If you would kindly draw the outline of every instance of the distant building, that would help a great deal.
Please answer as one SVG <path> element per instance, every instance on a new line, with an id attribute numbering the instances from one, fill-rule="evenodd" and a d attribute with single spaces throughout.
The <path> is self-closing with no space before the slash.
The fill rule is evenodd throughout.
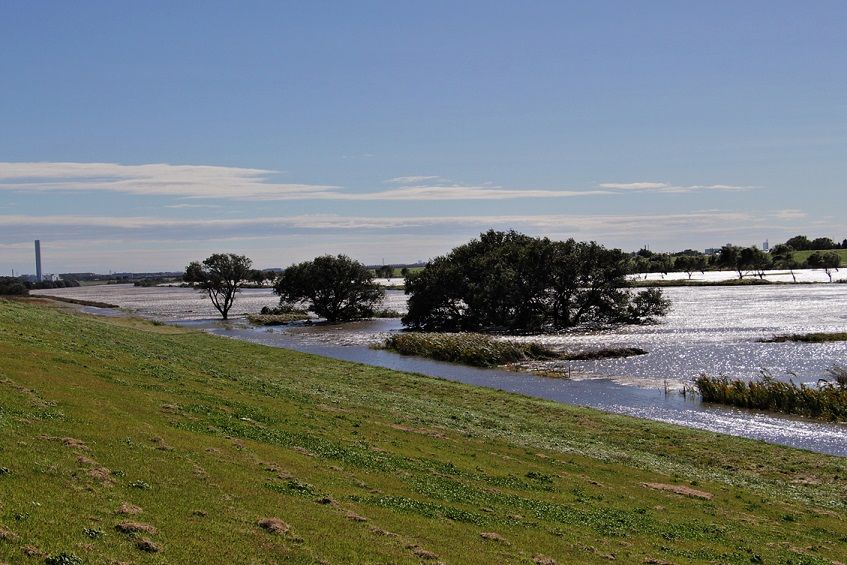
<path id="1" fill-rule="evenodd" d="M 36 282 L 40 282 L 43 280 L 42 275 L 41 252 L 40 244 L 40 240 L 35 240 L 34 244 L 35 248 L 36 277 Z"/>
<path id="2" fill-rule="evenodd" d="M 704 252 L 707 255 L 714 255 L 719 253 L 721 249 L 722 248 L 706 248 Z"/>
<path id="3" fill-rule="evenodd" d="M 769 244 L 769 240 L 766 239 L 762 245 L 762 250 L 765 252 L 769 252 L 770 249 Z"/>

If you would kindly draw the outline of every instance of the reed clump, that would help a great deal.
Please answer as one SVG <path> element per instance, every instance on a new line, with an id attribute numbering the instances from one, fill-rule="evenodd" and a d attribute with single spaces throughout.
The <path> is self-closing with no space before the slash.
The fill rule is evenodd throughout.
<path id="1" fill-rule="evenodd" d="M 481 367 L 489 367 L 522 361 L 559 359 L 559 354 L 538 343 L 508 341 L 477 333 L 455 333 L 410 332 L 394 334 L 387 338 L 381 347 L 401 354 L 421 356 L 442 361 L 458 363 Z"/>
<path id="2" fill-rule="evenodd" d="M 834 366 L 830 371 L 833 380 L 822 379 L 814 386 L 798 385 L 791 381 L 780 381 L 765 373 L 758 380 L 746 381 L 722 376 L 714 377 L 702 374 L 694 380 L 695 386 L 704 401 L 746 408 L 772 411 L 832 421 L 847 421 L 847 370 Z"/>
<path id="3" fill-rule="evenodd" d="M 760 340 L 760 342 L 765 343 L 800 342 L 807 343 L 819 343 L 847 341 L 847 332 L 818 332 L 814 333 L 778 335 Z"/>

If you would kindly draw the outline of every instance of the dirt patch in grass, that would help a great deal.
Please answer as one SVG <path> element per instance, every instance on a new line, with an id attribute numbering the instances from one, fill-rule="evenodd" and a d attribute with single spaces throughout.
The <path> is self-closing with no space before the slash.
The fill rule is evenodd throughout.
<path id="1" fill-rule="evenodd" d="M 93 466 L 98 465 L 96 461 L 90 458 L 83 455 L 77 457 L 77 462 L 79 465 L 86 466 Z"/>
<path id="2" fill-rule="evenodd" d="M 76 449 L 84 451 L 90 451 L 90 449 L 85 442 L 71 437 L 65 437 L 61 439 L 63 445 L 72 449 Z"/>
<path id="3" fill-rule="evenodd" d="M 492 541 L 508 544 L 507 540 L 497 533 L 493 532 L 480 532 L 480 537 L 485 540 Z"/>
<path id="4" fill-rule="evenodd" d="M 369 531 L 375 535 L 389 537 L 397 537 L 397 534 L 377 527 L 371 527 Z"/>
<path id="5" fill-rule="evenodd" d="M 102 483 L 111 485 L 115 482 L 110 470 L 104 467 L 97 467 L 91 469 L 87 472 L 88 476 Z"/>
<path id="6" fill-rule="evenodd" d="M 424 560 L 434 560 L 438 559 L 438 555 L 415 544 L 412 544 L 405 547 L 408 549 L 416 556 Z"/>
<path id="7" fill-rule="evenodd" d="M 151 540 L 147 538 L 142 538 L 136 542 L 136 546 L 139 550 L 150 553 L 155 553 L 160 551 L 160 546 Z"/>
<path id="8" fill-rule="evenodd" d="M 47 554 L 36 546 L 32 545 L 25 545 L 21 550 L 23 554 L 28 557 L 37 558 L 43 557 Z"/>
<path id="9" fill-rule="evenodd" d="M 435 430 L 426 429 L 422 428 L 414 428 L 398 424 L 390 424 L 389 426 L 393 429 L 406 432 L 419 434 L 437 439 L 449 439 L 448 436 L 442 433 Z"/>
<path id="10" fill-rule="evenodd" d="M 4 541 L 6 540 L 10 541 L 16 539 L 17 535 L 13 532 L 0 526 L 0 541 Z"/>
<path id="11" fill-rule="evenodd" d="M 122 503 L 116 511 L 117 514 L 128 515 L 136 515 L 142 513 L 143 511 L 141 507 L 128 503 Z"/>
<path id="12" fill-rule="evenodd" d="M 536 565 L 557 565 L 556 560 L 550 557 L 543 555 L 537 555 L 533 557 L 533 563 Z"/>
<path id="13" fill-rule="evenodd" d="M 353 521 L 358 522 L 365 522 L 368 520 L 367 518 L 357 514 L 357 513 L 351 511 L 347 511 L 345 515 L 346 517 L 347 518 Z"/>
<path id="14" fill-rule="evenodd" d="M 157 529 L 152 525 L 140 522 L 126 521 L 122 521 L 115 526 L 117 530 L 123 533 L 130 534 L 138 533 L 157 534 Z"/>
<path id="15" fill-rule="evenodd" d="M 661 483 L 642 483 L 642 486 L 652 489 L 670 492 L 681 495 L 708 500 L 710 500 L 715 496 L 711 493 L 695 489 L 682 485 L 677 485 Z"/>
<path id="16" fill-rule="evenodd" d="M 157 436 L 150 439 L 156 445 L 156 449 L 164 451 L 173 451 L 173 447 L 169 446 L 162 437 Z"/>
<path id="17" fill-rule="evenodd" d="M 290 525 L 277 518 L 266 518 L 258 521 L 258 526 L 273 534 L 284 534 L 290 531 Z"/>

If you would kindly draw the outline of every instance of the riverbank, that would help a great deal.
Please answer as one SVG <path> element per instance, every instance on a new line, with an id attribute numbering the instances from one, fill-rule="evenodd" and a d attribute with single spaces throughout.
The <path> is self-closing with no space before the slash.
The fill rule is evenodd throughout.
<path id="1" fill-rule="evenodd" d="M 219 338 L 204 333 L 120 318 L 94 318 L 34 304 L 0 301 L 3 406 L 0 415 L 2 507 L 0 557 L 15 562 L 30 554 L 76 554 L 87 561 L 148 560 L 224 562 L 245 561 L 416 562 L 431 558 L 453 563 L 504 562 L 607 562 L 611 555 L 623 563 L 776 560 L 833 561 L 847 550 L 847 539 L 830 534 L 841 530 L 847 503 L 845 459 L 583 409 L 470 386 Z M 127 534 L 126 521 L 142 525 L 147 531 Z"/>

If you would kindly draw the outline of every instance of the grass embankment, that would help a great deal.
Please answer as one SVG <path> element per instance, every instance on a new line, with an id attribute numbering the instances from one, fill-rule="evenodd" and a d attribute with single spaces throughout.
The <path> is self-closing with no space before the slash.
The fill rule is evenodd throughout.
<path id="1" fill-rule="evenodd" d="M 813 387 L 766 378 L 750 381 L 702 375 L 695 379 L 695 385 L 704 402 L 717 403 L 747 408 L 772 411 L 834 421 L 847 422 L 847 378 L 843 384 L 823 383 Z"/>
<path id="2" fill-rule="evenodd" d="M 521 563 L 607 563 L 612 556 L 622 563 L 766 562 L 827 564 L 847 554 L 845 527 L 847 460 L 588 410 L 465 385 L 306 355 L 133 320 L 95 318 L 35 305 L 0 302 L 0 561 L 43 563 L 46 555 L 74 554 L 91 563 L 126 561 L 138 563 L 378 562 Z"/>
<path id="3" fill-rule="evenodd" d="M 841 265 L 847 265 L 847 249 L 831 249 L 833 250 L 813 251 L 815 250 L 799 251 L 795 251 L 793 254 L 793 259 L 802 264 L 814 253 L 824 253 L 833 252 L 837 254 L 841 261 Z"/>
<path id="4" fill-rule="evenodd" d="M 775 343 L 792 342 L 815 343 L 821 343 L 847 341 L 847 332 L 822 332 L 818 333 L 796 334 L 779 335 L 768 338 L 761 339 L 760 343 Z"/>

